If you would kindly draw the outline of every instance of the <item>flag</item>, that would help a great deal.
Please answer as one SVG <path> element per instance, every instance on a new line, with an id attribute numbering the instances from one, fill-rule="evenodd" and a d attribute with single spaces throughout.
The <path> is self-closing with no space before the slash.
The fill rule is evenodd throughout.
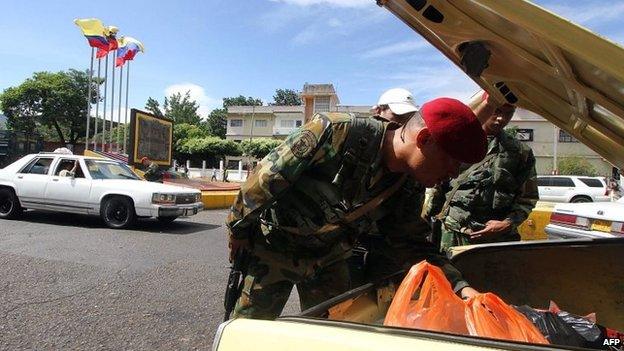
<path id="1" fill-rule="evenodd" d="M 125 36 L 121 38 L 118 42 L 119 47 L 117 50 L 117 57 L 116 66 L 122 66 L 125 62 L 129 60 L 133 60 L 135 56 L 138 52 L 144 52 L 144 47 L 142 43 L 134 38 Z"/>
<path id="2" fill-rule="evenodd" d="M 114 26 L 109 26 L 105 28 L 105 32 L 106 38 L 108 42 L 108 48 L 99 48 L 96 54 L 96 58 L 100 58 L 104 57 L 111 51 L 118 49 L 119 45 L 118 44 L 118 40 L 116 39 L 116 35 L 118 31 L 118 28 Z"/>
<path id="3" fill-rule="evenodd" d="M 90 46 L 93 47 L 104 50 L 107 50 L 109 46 L 109 42 L 106 36 L 107 30 L 99 19 L 92 18 L 90 19 L 77 19 L 73 22 L 78 26 L 79 26 L 83 34 L 87 39 Z"/>

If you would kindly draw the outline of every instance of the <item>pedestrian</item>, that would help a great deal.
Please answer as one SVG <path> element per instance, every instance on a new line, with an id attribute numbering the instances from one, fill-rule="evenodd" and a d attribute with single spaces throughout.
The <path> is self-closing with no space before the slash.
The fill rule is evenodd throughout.
<path id="1" fill-rule="evenodd" d="M 399 114 L 413 113 L 413 117 L 401 125 L 381 119 L 361 119 L 344 113 L 320 113 L 261 160 L 256 170 L 243 185 L 227 219 L 229 238 L 230 261 L 242 250 L 248 251 L 252 258 L 248 267 L 243 290 L 234 310 L 234 317 L 273 319 L 279 316 L 295 284 L 299 292 L 301 308 L 306 309 L 350 289 L 350 279 L 346 259 L 350 256 L 353 240 L 376 225 L 386 232 L 414 230 L 412 219 L 420 216 L 419 210 L 404 206 L 398 210 L 397 205 L 410 204 L 416 192 L 423 193 L 426 186 L 430 187 L 457 174 L 460 162 L 473 163 L 482 159 L 486 151 L 485 135 L 473 112 L 465 105 L 455 99 L 441 98 L 425 103 L 419 114 L 413 101 L 399 101 L 389 107 Z M 421 237 L 422 256 L 441 266 L 457 292 L 464 296 L 476 294 L 442 255 Z M 419 183 L 405 186 L 406 174 Z"/>
<path id="2" fill-rule="evenodd" d="M 217 172 L 215 167 L 212 168 L 211 177 L 211 181 L 217 181 Z"/>
<path id="3" fill-rule="evenodd" d="M 482 101 L 475 108 L 475 113 L 480 119 L 488 140 L 488 152 L 483 160 L 467 168 L 455 179 L 451 181 L 445 192 L 439 186 L 434 193 L 432 203 L 437 204 L 432 206 L 429 214 L 442 222 L 440 248 L 447 253 L 451 247 L 479 243 L 485 243 L 521 240 L 517 228 L 529 215 L 539 198 L 535 165 L 536 161 L 532 151 L 529 147 L 508 134 L 504 130 L 515 112 L 515 106 L 507 104 L 497 105 L 484 91 Z"/>

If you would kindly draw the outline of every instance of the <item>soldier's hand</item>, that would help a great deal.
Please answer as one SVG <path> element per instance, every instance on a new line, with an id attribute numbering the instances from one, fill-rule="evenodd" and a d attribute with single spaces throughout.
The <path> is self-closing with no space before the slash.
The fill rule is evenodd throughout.
<path id="1" fill-rule="evenodd" d="M 231 236 L 229 238 L 229 245 L 228 243 L 229 251 L 229 261 L 232 263 L 236 255 L 239 250 L 249 250 L 251 246 L 249 240 L 247 239 L 236 239 Z"/>
<path id="2" fill-rule="evenodd" d="M 468 299 L 474 297 L 480 292 L 471 287 L 466 287 L 462 289 L 461 288 L 460 294 L 463 299 Z"/>
<path id="3" fill-rule="evenodd" d="M 470 242 L 476 242 L 484 240 L 487 238 L 491 238 L 506 232 L 511 228 L 511 221 L 506 219 L 502 221 L 494 220 L 489 221 L 485 224 L 485 228 L 481 230 L 469 233 L 467 233 L 470 237 Z"/>

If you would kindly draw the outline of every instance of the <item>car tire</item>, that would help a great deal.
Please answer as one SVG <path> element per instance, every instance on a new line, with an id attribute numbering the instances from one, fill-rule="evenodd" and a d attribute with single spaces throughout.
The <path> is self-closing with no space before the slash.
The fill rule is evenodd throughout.
<path id="1" fill-rule="evenodd" d="M 18 198 L 13 190 L 8 188 L 0 188 L 0 219 L 13 219 L 17 218 L 22 214 L 23 210 L 21 206 Z"/>
<path id="2" fill-rule="evenodd" d="M 569 201 L 572 203 L 584 203 L 593 202 L 591 198 L 587 196 L 575 196 Z"/>
<path id="3" fill-rule="evenodd" d="M 161 217 L 157 217 L 158 221 L 164 224 L 168 224 L 173 222 L 174 221 L 179 217 L 177 216 L 159 216 Z"/>
<path id="4" fill-rule="evenodd" d="M 106 199 L 103 203 L 100 210 L 100 215 L 105 224 L 110 228 L 115 229 L 126 229 L 132 226 L 136 220 L 136 215 L 134 205 L 132 201 L 129 198 L 120 196 L 114 196 Z"/>

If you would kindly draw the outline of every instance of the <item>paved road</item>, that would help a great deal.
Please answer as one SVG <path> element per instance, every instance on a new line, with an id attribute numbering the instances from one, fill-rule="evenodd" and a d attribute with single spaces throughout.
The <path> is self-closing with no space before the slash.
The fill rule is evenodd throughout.
<path id="1" fill-rule="evenodd" d="M 13 350 L 103 349 L 112 350 L 189 350 L 210 348 L 215 330 L 222 318 L 222 297 L 228 265 L 226 258 L 223 222 L 227 212 L 223 210 L 203 212 L 193 218 L 180 220 L 166 226 L 154 220 L 141 221 L 134 230 L 116 231 L 104 227 L 96 217 L 28 211 L 20 221 L 0 221 L 0 350 Z M 297 312 L 297 305 L 292 296 L 285 313 Z"/>

